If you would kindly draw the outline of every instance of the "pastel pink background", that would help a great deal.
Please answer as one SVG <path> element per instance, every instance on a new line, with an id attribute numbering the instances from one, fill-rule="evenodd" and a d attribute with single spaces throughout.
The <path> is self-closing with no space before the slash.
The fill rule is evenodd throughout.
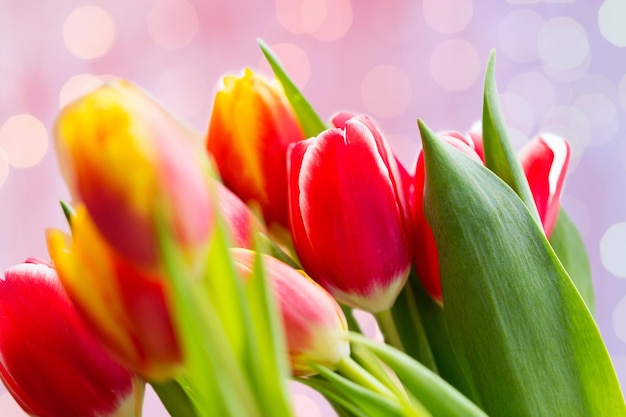
<path id="1" fill-rule="evenodd" d="M 66 227 L 57 201 L 69 198 L 52 153 L 52 127 L 60 106 L 112 76 L 125 77 L 139 84 L 194 128 L 204 132 L 208 125 L 213 97 L 223 74 L 241 71 L 245 65 L 269 74 L 255 41 L 259 36 L 274 48 L 291 75 L 322 116 L 328 118 L 342 108 L 373 115 L 406 165 L 412 165 L 420 145 L 416 122 L 418 116 L 436 130 L 450 129 L 464 132 L 481 117 L 483 74 L 490 49 L 497 49 L 497 80 L 512 139 L 518 148 L 539 132 L 553 132 L 571 140 L 573 159 L 562 202 L 582 232 L 591 258 L 597 297 L 596 317 L 622 381 L 626 381 L 626 44 L 626 3 L 622 0 L 590 1 L 367 0 L 197 0 L 75 1 L 0 0 L 0 271 L 31 256 L 47 257 L 43 232 L 48 227 Z M 294 385 L 295 399 L 300 416 L 333 415 L 320 397 Z M 0 386 L 0 414 L 18 417 L 21 413 Z M 166 416 L 150 392 L 146 404 L 146 416 Z"/>

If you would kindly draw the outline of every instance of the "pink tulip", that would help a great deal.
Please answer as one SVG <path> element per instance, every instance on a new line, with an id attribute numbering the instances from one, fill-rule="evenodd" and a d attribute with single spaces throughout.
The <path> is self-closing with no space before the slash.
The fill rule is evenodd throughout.
<path id="1" fill-rule="evenodd" d="M 114 417 L 126 417 L 137 416 L 141 406 L 142 387 L 135 396 L 130 373 L 114 362 L 98 344 L 81 320 L 77 311 L 65 293 L 53 268 L 44 261 L 30 259 L 5 271 L 5 278 L 0 281 L 0 377 L 15 400 L 29 415 L 39 417 Z"/>
<path id="2" fill-rule="evenodd" d="M 346 319 L 337 302 L 322 288 L 303 273 L 294 269 L 280 261 L 267 255 L 262 255 L 265 269 L 279 307 L 286 338 L 292 373 L 295 376 L 304 376 L 316 373 L 311 364 L 323 365 L 334 370 L 341 360 L 350 355 Z M 233 249 L 231 252 L 237 268 L 244 279 L 251 279 L 256 252 L 244 249 Z"/>

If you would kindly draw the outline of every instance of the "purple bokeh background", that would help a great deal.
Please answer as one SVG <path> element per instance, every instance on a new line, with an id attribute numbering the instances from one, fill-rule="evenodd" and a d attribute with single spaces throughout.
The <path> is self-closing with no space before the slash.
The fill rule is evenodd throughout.
<path id="1" fill-rule="evenodd" d="M 389 138 L 403 163 L 411 167 L 420 145 L 416 122 L 419 116 L 433 129 L 467 131 L 481 116 L 483 75 L 490 49 L 497 49 L 497 80 L 512 139 L 518 148 L 539 132 L 559 133 L 572 143 L 573 158 L 562 201 L 583 235 L 592 263 L 597 302 L 596 317 L 622 381 L 626 381 L 626 81 L 626 11 L 626 1 L 518 1 L 436 0 L 412 1 L 386 0 L 260 0 L 203 1 L 199 0 L 73 1 L 0 0 L 0 271 L 31 256 L 47 257 L 43 230 L 50 227 L 66 228 L 58 201 L 69 198 L 52 152 L 51 131 L 61 104 L 114 75 L 135 81 L 198 131 L 207 130 L 213 97 L 222 74 L 239 73 L 245 65 L 269 75 L 255 40 L 260 37 L 273 47 L 298 85 L 324 119 L 343 109 L 371 114 Z M 306 389 L 295 385 L 296 403 L 301 416 L 329 415 L 331 411 Z M 20 416 L 6 394 L 0 397 L 2 415 Z M 151 393 L 146 404 L 146 416 L 164 415 Z"/>

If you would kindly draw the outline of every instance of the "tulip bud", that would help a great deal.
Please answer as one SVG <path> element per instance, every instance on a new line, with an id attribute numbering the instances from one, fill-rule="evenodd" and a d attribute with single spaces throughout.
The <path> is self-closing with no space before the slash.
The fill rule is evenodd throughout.
<path id="1" fill-rule="evenodd" d="M 43 261 L 31 259 L 7 270 L 4 279 L 0 281 L 0 377 L 11 394 L 24 411 L 33 417 L 129 417 L 139 415 L 143 387 L 134 394 L 131 374 L 114 362 L 99 345 L 80 319 L 79 315 L 61 286 L 54 269 Z"/>
<path id="2" fill-rule="evenodd" d="M 181 352 L 167 304 L 168 281 L 160 270 L 131 263 L 112 248 L 100 233 L 84 206 L 79 206 L 72 220 L 72 238 L 57 230 L 49 230 L 47 234 L 49 251 L 64 287 L 85 321 L 103 346 L 119 363 L 148 379 L 158 380 L 170 377 L 181 363 Z"/>
<path id="3" fill-rule="evenodd" d="M 212 217 L 207 178 L 191 142 L 192 134 L 138 88 L 126 81 L 119 81 L 98 89 L 65 108 L 59 117 L 56 128 L 56 148 L 59 161 L 74 199 L 84 203 L 102 236 L 127 260 L 149 267 L 156 265 L 159 250 L 156 227 L 157 219 L 166 226 L 176 243 L 191 255 L 208 240 Z"/>
<path id="4" fill-rule="evenodd" d="M 270 227 L 277 225 L 288 227 L 286 156 L 287 148 L 290 143 L 305 139 L 303 133 L 288 102 L 280 85 L 269 85 L 265 79 L 246 68 L 242 77 L 228 76 L 223 79 L 224 86 L 216 95 L 206 144 L 208 152 L 213 156 L 225 185 L 247 203 L 254 201 L 260 205 L 266 222 Z"/>
<path id="5" fill-rule="evenodd" d="M 398 186 L 399 180 L 390 168 L 389 154 L 383 151 L 382 136 L 357 119 L 352 119 L 344 122 L 344 128 L 329 129 L 317 137 L 291 145 L 289 159 L 289 205 L 292 236 L 298 256 L 307 272 L 340 302 L 374 313 L 390 309 L 407 278 L 410 266 L 409 245 L 405 225 L 409 223 L 402 206 L 403 192 Z"/>
<path id="6" fill-rule="evenodd" d="M 569 144 L 562 139 L 552 135 L 543 135 L 534 139 L 520 152 L 519 157 L 546 234 L 549 237 L 554 226 L 559 209 L 559 200 L 569 160 Z M 437 250 L 433 234 L 425 218 L 423 206 L 424 174 L 424 165 L 423 156 L 420 151 L 416 165 L 414 180 L 414 190 L 411 201 L 414 230 L 413 236 L 414 248 L 414 261 L 418 275 L 427 292 L 437 301 L 441 303 L 442 298 Z M 447 142 L 480 164 L 484 164 L 482 136 L 474 131 L 469 134 L 469 139 L 456 132 L 447 132 L 440 135 L 441 139 Z"/>
<path id="7" fill-rule="evenodd" d="M 337 302 L 322 288 L 302 272 L 294 269 L 280 261 L 267 255 L 262 255 L 265 269 L 272 289 L 279 308 L 285 333 L 292 374 L 296 376 L 305 376 L 317 373 L 311 364 L 322 365 L 334 370 L 341 360 L 349 356 L 350 352 L 346 319 Z M 232 249 L 231 253 L 237 269 L 244 279 L 251 278 L 256 252 L 244 249 Z"/>

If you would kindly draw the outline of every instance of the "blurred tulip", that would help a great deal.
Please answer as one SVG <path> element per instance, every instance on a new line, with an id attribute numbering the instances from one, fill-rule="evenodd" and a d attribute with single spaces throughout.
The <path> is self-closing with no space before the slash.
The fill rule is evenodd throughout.
<path id="1" fill-rule="evenodd" d="M 134 394 L 131 374 L 113 361 L 98 344 L 81 320 L 77 312 L 61 286 L 54 269 L 43 261 L 30 259 L 5 271 L 5 278 L 0 281 L 0 377 L 15 400 L 29 415 L 37 417 L 123 417 L 140 416 L 143 388 L 137 384 Z"/>
<path id="2" fill-rule="evenodd" d="M 315 138 L 292 145 L 289 155 L 289 205 L 292 236 L 297 253 L 306 271 L 338 300 L 346 304 L 374 313 L 387 310 L 392 306 L 408 275 L 410 264 L 410 247 L 405 227 L 409 222 L 403 202 L 404 192 L 392 166 L 394 162 L 380 133 L 355 117 L 342 123 L 345 127 L 326 130 Z"/>
<path id="3" fill-rule="evenodd" d="M 247 68 L 241 77 L 227 76 L 223 79 L 224 87 L 216 94 L 206 145 L 208 151 L 214 158 L 225 185 L 247 203 L 254 201 L 260 205 L 266 223 L 272 228 L 277 224 L 283 227 L 288 227 L 286 156 L 287 148 L 290 143 L 305 139 L 303 133 L 287 100 L 279 84 L 270 85 L 266 80 Z"/>
<path id="4" fill-rule="evenodd" d="M 561 138 L 551 135 L 541 135 L 534 139 L 520 152 L 519 157 L 542 222 L 545 233 L 549 237 L 554 226 L 560 205 L 559 201 L 569 160 L 569 144 Z M 433 234 L 426 220 L 423 207 L 424 173 L 424 165 L 423 156 L 420 151 L 416 165 L 414 180 L 414 190 L 411 201 L 414 230 L 413 236 L 414 250 L 414 263 L 419 277 L 427 292 L 438 302 L 442 304 L 442 298 L 437 250 Z M 440 138 L 453 146 L 480 164 L 484 164 L 482 136 L 478 133 L 472 131 L 468 138 L 456 132 L 446 132 L 441 134 Z"/>
<path id="5" fill-rule="evenodd" d="M 243 201 L 222 184 L 214 180 L 215 193 L 222 217 L 231 237 L 233 247 L 246 248 L 250 249 L 254 247 L 254 231 L 265 231 L 262 224 Z"/>
<path id="6" fill-rule="evenodd" d="M 72 237 L 58 230 L 49 230 L 47 234 L 49 251 L 64 287 L 85 321 L 105 348 L 118 362 L 145 378 L 156 380 L 166 379 L 174 373 L 182 360 L 179 345 L 166 302 L 168 281 L 159 269 L 144 267 L 130 262 L 121 256 L 102 236 L 84 206 L 79 206 L 72 220 Z"/>
<path id="7" fill-rule="evenodd" d="M 202 163 L 192 145 L 193 135 L 143 92 L 128 81 L 119 81 L 100 88 L 69 105 L 59 116 L 56 127 L 56 148 L 59 161 L 74 199 L 84 203 L 100 233 L 124 258 L 134 263 L 148 267 L 155 266 L 158 257 L 157 220 L 166 225 L 177 245 L 191 255 L 206 243 L 211 229 L 212 213 L 207 178 Z"/>
<path id="8" fill-rule="evenodd" d="M 317 373 L 311 364 L 322 365 L 333 369 L 350 354 L 347 324 L 345 317 L 339 305 L 327 292 L 302 272 L 294 269 L 280 261 L 267 255 L 262 255 L 265 269 L 279 307 L 285 332 L 292 373 L 295 376 L 305 376 Z M 245 249 L 233 249 L 231 251 L 236 267 L 244 279 L 251 279 L 256 253 Z"/>

